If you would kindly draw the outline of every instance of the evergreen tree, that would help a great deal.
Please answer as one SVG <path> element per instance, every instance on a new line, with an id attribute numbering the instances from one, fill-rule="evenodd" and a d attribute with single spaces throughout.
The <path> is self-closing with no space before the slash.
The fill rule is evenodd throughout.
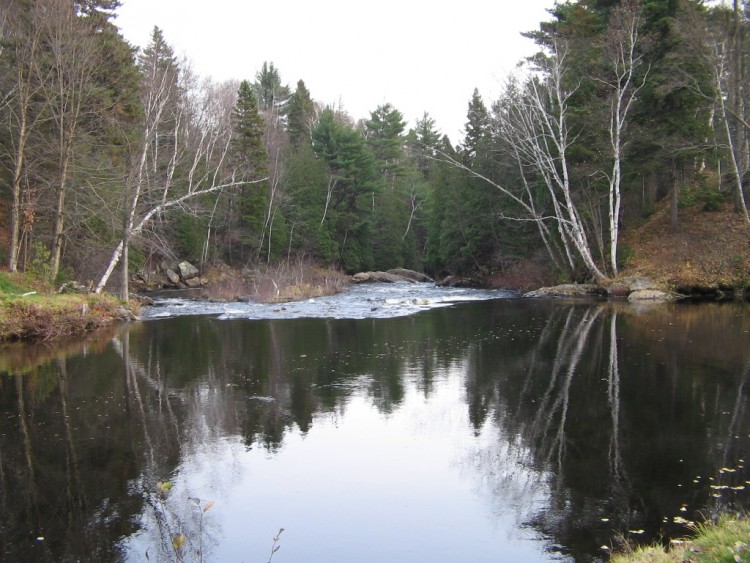
<path id="1" fill-rule="evenodd" d="M 324 214 L 320 224 L 331 223 L 332 239 L 338 247 L 340 266 L 350 272 L 371 268 L 372 264 L 371 225 L 372 203 L 377 187 L 373 158 L 365 143 L 364 137 L 361 132 L 337 119 L 332 109 L 326 108 L 322 113 L 318 123 L 313 131 L 313 150 L 328 165 L 329 173 Z"/>
<path id="2" fill-rule="evenodd" d="M 236 104 L 233 113 L 234 134 L 232 139 L 233 159 L 243 180 L 249 181 L 241 190 L 239 198 L 240 225 L 242 246 L 250 252 L 241 252 L 241 257 L 246 261 L 257 257 L 265 224 L 265 213 L 268 203 L 267 186 L 265 182 L 248 183 L 267 176 L 268 157 L 263 141 L 265 125 L 260 113 L 254 92 L 248 81 L 242 81 L 238 90 Z"/>
<path id="3" fill-rule="evenodd" d="M 365 134 L 368 144 L 386 184 L 392 188 L 395 177 L 403 173 L 401 161 L 404 157 L 403 146 L 403 133 L 405 126 L 402 114 L 390 104 L 380 106 L 370 114 L 370 118 L 365 123 Z"/>
<path id="4" fill-rule="evenodd" d="M 273 62 L 264 62 L 260 70 L 256 74 L 253 88 L 257 97 L 258 106 L 261 111 L 265 111 L 275 109 L 279 114 L 283 114 L 283 108 L 290 95 L 290 91 L 288 86 L 282 84 L 281 76 Z"/>
<path id="5" fill-rule="evenodd" d="M 295 91 L 289 99 L 287 106 L 287 130 L 290 143 L 296 147 L 305 142 L 310 143 L 315 115 L 315 107 L 309 91 L 306 86 L 303 80 L 299 80 Z"/>
<path id="6" fill-rule="evenodd" d="M 436 152 L 440 144 L 441 136 L 436 126 L 436 121 L 425 112 L 422 118 L 417 120 L 414 129 L 410 130 L 407 136 L 407 141 L 417 168 L 425 178 L 429 177 L 431 168 L 433 164 L 432 158 L 436 157 Z"/>

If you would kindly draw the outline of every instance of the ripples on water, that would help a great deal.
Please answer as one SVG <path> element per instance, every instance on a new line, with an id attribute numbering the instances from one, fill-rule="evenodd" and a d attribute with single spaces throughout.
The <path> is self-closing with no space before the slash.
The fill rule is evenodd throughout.
<path id="1" fill-rule="evenodd" d="M 378 318 L 392 318 L 406 316 L 423 311 L 452 305 L 461 302 L 478 301 L 519 296 L 518 292 L 510 290 L 483 290 L 460 288 L 439 288 L 432 284 L 399 282 L 390 284 L 366 284 L 352 285 L 340 294 L 294 302 L 269 304 L 253 302 L 214 302 L 172 298 L 156 300 L 156 306 L 143 308 L 143 320 L 189 315 L 217 315 L 222 319 L 289 319 L 312 318 L 351 319 Z"/>

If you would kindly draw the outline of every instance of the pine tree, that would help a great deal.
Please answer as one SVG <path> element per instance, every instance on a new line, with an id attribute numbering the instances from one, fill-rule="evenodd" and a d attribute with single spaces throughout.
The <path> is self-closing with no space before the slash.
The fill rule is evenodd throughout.
<path id="1" fill-rule="evenodd" d="M 407 136 L 407 141 L 417 168 L 422 174 L 424 178 L 428 178 L 434 161 L 431 159 L 436 156 L 436 152 L 440 144 L 441 136 L 434 119 L 425 111 L 422 118 L 417 120 L 414 129 L 410 130 Z"/>
<path id="2" fill-rule="evenodd" d="M 260 111 L 265 111 L 275 109 L 279 114 L 283 114 L 283 108 L 289 97 L 290 93 L 288 86 L 282 84 L 280 73 L 273 62 L 264 62 L 260 71 L 257 72 L 255 78 L 256 80 L 253 86 L 257 99 L 258 106 Z"/>
<path id="3" fill-rule="evenodd" d="M 312 130 L 315 114 L 315 107 L 309 91 L 306 86 L 303 80 L 299 80 L 295 91 L 289 99 L 287 106 L 287 130 L 290 143 L 297 148 L 303 142 L 311 143 Z"/>
<path id="4" fill-rule="evenodd" d="M 469 165 L 486 146 L 489 139 L 489 113 L 477 89 L 475 88 L 468 106 L 467 117 L 465 128 L 465 136 L 462 148 L 464 163 Z"/>
<path id="5" fill-rule="evenodd" d="M 403 136 L 405 125 L 402 114 L 390 104 L 380 106 L 370 114 L 370 118 L 365 123 L 365 137 L 387 186 L 392 188 L 395 177 L 403 173 L 403 169 L 401 161 L 404 157 L 403 146 L 404 141 Z"/>
<path id="6" fill-rule="evenodd" d="M 249 81 L 242 81 L 238 90 L 237 99 L 233 113 L 234 135 L 232 139 L 233 159 L 243 180 L 250 182 L 266 176 L 268 163 L 267 153 L 263 143 L 265 124 L 259 112 L 257 101 Z M 267 186 L 265 182 L 247 183 L 240 191 L 239 204 L 242 246 L 250 252 L 241 252 L 241 257 L 246 261 L 257 257 L 264 226 L 265 212 L 268 202 Z"/>

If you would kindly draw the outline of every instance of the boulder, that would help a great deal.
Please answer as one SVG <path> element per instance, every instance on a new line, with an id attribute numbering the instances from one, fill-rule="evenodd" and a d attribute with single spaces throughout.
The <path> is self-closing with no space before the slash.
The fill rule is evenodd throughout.
<path id="1" fill-rule="evenodd" d="M 351 282 L 356 283 L 374 283 L 378 282 L 383 283 L 393 283 L 403 281 L 408 281 L 413 283 L 413 280 L 409 279 L 393 274 L 386 272 L 378 271 L 376 272 L 361 272 L 354 275 L 350 278 Z"/>
<path id="2" fill-rule="evenodd" d="M 525 297 L 606 297 L 607 291 L 604 287 L 594 284 L 563 284 L 555 286 L 542 288 L 524 294 Z"/>
<path id="3" fill-rule="evenodd" d="M 180 277 L 175 271 L 171 269 L 166 269 L 165 274 L 168 280 L 171 284 L 178 285 L 180 282 Z"/>
<path id="4" fill-rule="evenodd" d="M 193 277 L 188 279 L 187 279 L 183 282 L 190 288 L 196 288 L 201 286 L 204 284 L 204 280 L 198 277 Z"/>
<path id="5" fill-rule="evenodd" d="M 640 289 L 642 290 L 632 291 L 628 297 L 629 301 L 634 303 L 641 302 L 664 303 L 670 302 L 675 300 L 679 297 L 672 293 L 664 291 L 652 289 Z"/>
<path id="6" fill-rule="evenodd" d="M 439 287 L 470 288 L 480 288 L 485 287 L 485 284 L 473 278 L 466 278 L 450 275 L 435 284 Z"/>
<path id="7" fill-rule="evenodd" d="M 661 289 L 661 285 L 649 278 L 642 276 L 629 276 L 622 279 L 622 283 L 628 286 L 631 292 L 644 290 Z"/>
<path id="8" fill-rule="evenodd" d="M 434 283 L 434 280 L 425 274 L 411 270 L 402 268 L 388 269 L 385 273 L 396 275 L 401 277 L 407 279 L 418 282 Z"/>
<path id="9" fill-rule="evenodd" d="M 173 261 L 163 260 L 160 265 L 160 269 L 166 274 L 167 270 L 177 271 L 178 269 L 178 263 Z"/>
<path id="10" fill-rule="evenodd" d="M 184 261 L 180 263 L 179 262 L 178 267 L 179 273 L 182 280 L 186 281 L 199 276 L 199 270 L 187 261 Z"/>
<path id="11" fill-rule="evenodd" d="M 627 297 L 630 293 L 630 289 L 626 284 L 616 283 L 606 288 L 606 289 L 610 297 L 617 298 Z"/>

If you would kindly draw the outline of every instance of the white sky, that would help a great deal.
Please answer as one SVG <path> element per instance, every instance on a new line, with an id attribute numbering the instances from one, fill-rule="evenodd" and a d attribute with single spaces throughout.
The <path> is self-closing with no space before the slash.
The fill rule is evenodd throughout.
<path id="1" fill-rule="evenodd" d="M 186 55 L 199 75 L 221 80 L 234 78 L 252 80 L 264 61 L 274 62 L 283 80 L 293 91 L 299 78 L 304 80 L 314 99 L 325 104 L 341 104 L 354 119 L 365 118 L 379 105 L 389 102 L 403 114 L 410 128 L 425 110 L 436 120 L 438 126 L 456 144 L 462 139 L 467 107 L 474 87 L 478 88 L 488 106 L 500 92 L 500 83 L 520 59 L 534 52 L 534 44 L 519 33 L 537 29 L 539 22 L 550 19 L 546 10 L 552 8 L 555 0 L 310 0 L 123 0 L 116 21 L 126 39 L 135 46 L 146 47 L 154 24 L 160 27 L 177 55 Z"/>

